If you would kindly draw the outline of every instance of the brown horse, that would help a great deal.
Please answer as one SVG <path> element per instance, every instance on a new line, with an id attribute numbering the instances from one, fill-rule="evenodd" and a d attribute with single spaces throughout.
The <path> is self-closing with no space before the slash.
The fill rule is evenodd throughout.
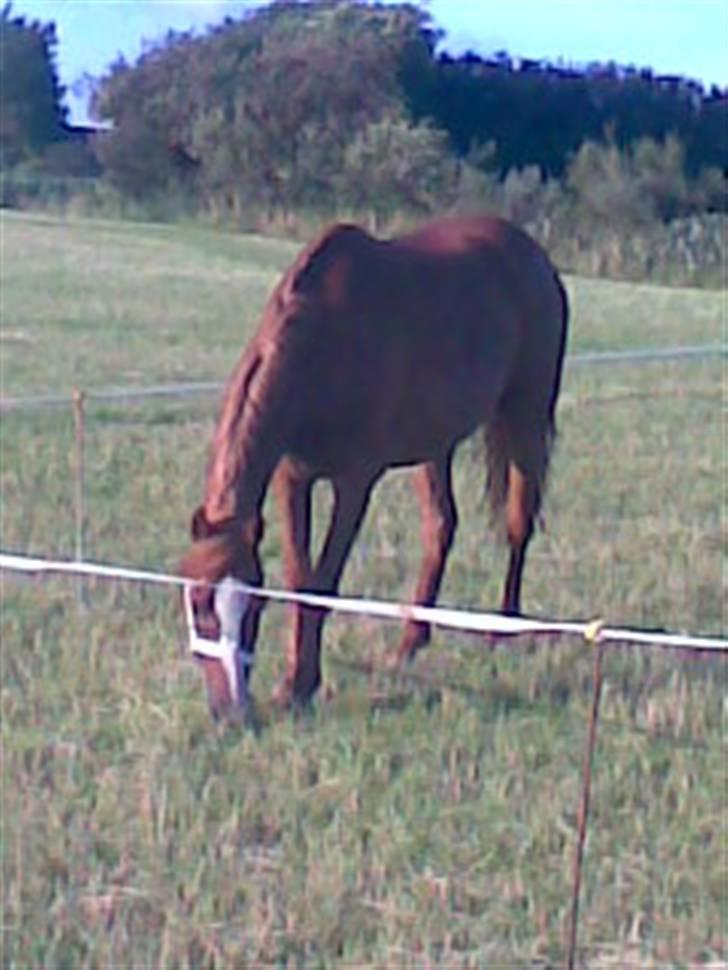
<path id="1" fill-rule="evenodd" d="M 376 482 L 387 468 L 412 465 L 421 510 L 424 557 L 415 593 L 416 603 L 431 605 L 437 596 L 457 522 L 451 479 L 453 452 L 458 443 L 481 425 L 485 430 L 489 497 L 494 511 L 504 523 L 511 551 L 501 609 L 510 615 L 520 611 L 520 586 L 526 551 L 543 495 L 567 333 L 568 306 L 564 287 L 544 251 L 522 231 L 503 220 L 485 217 L 444 219 L 392 240 L 378 240 L 354 225 L 335 224 L 304 249 L 273 290 L 257 333 L 245 350 L 227 386 L 214 438 L 203 503 L 191 519 L 193 544 L 181 566 L 186 577 L 211 583 L 229 575 L 256 586 L 264 580 L 258 550 L 263 530 L 261 506 L 272 479 L 282 518 L 285 578 L 291 589 L 335 593 Z M 281 701 L 308 700 L 320 684 L 320 643 L 325 612 L 296 606 Z M 318 561 L 310 561 L 311 489 L 317 479 L 329 479 L 333 488 L 333 513 Z M 212 713 L 224 711 L 231 701 L 218 661 L 208 660 L 204 665 Z M 197 629 L 217 629 L 213 591 L 202 585 L 192 590 Z M 399 658 L 410 658 L 429 640 L 429 626 L 409 621 L 399 648 Z M 255 600 L 240 622 L 240 648 L 254 649 L 261 605 Z"/>

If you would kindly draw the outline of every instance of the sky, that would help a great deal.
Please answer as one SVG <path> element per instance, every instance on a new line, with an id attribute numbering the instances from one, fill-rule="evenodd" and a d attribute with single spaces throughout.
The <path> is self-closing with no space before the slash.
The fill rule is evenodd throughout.
<path id="1" fill-rule="evenodd" d="M 514 57 L 560 61 L 578 66 L 597 61 L 652 69 L 655 73 L 686 76 L 707 86 L 728 87 L 728 0 L 425 0 L 436 27 L 446 31 L 442 47 L 456 55 L 469 48 L 484 56 L 504 50 Z M 260 5 L 260 0 L 13 0 L 12 13 L 45 22 L 55 21 L 59 37 L 58 60 L 61 82 L 68 88 L 67 103 L 73 124 L 87 121 L 84 75 L 99 76 L 120 53 L 131 62 L 140 54 L 144 42 L 160 38 L 170 29 L 203 31 L 206 26 Z"/>

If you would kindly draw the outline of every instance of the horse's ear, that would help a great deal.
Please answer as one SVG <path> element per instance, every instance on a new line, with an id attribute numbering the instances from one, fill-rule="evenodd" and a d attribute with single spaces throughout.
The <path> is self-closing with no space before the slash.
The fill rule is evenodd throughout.
<path id="1" fill-rule="evenodd" d="M 203 506 L 199 506 L 193 514 L 190 525 L 191 536 L 194 541 L 198 541 L 212 536 L 212 530 L 206 519 Z"/>

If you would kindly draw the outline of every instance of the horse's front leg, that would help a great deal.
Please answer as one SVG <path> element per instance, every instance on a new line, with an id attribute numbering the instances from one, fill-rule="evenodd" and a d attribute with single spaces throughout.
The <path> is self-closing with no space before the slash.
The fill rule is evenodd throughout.
<path id="1" fill-rule="evenodd" d="M 318 561 L 311 577 L 310 590 L 316 593 L 333 595 L 337 593 L 343 570 L 365 514 L 373 482 L 370 477 L 351 477 L 333 480 L 334 498 L 331 519 Z M 306 607 L 301 609 L 289 650 L 285 682 L 278 696 L 281 701 L 302 703 L 310 699 L 321 683 L 321 670 L 320 657 L 322 629 L 327 610 Z"/>
<path id="2" fill-rule="evenodd" d="M 277 468 L 273 482 L 274 493 L 280 514 L 284 580 L 289 589 L 296 591 L 311 589 L 312 571 L 310 556 L 311 528 L 311 503 L 313 479 L 291 460 L 284 459 Z M 291 607 L 292 623 L 288 655 L 289 659 L 301 653 L 306 632 L 305 609 L 294 603 Z M 281 701 L 286 701 L 288 690 L 285 682 L 278 692 Z"/>
<path id="3" fill-rule="evenodd" d="M 415 604 L 429 606 L 433 605 L 437 597 L 457 525 L 457 515 L 452 486 L 452 451 L 442 458 L 419 467 L 415 473 L 415 483 L 422 516 L 422 535 L 424 554 L 414 598 Z M 397 655 L 399 661 L 412 659 L 417 651 L 430 641 L 430 624 L 413 621 L 408 621 Z"/>

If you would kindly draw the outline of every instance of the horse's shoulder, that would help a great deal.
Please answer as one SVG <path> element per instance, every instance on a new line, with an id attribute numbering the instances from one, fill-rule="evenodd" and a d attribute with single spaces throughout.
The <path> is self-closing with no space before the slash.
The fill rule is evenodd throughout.
<path id="1" fill-rule="evenodd" d="M 320 259 L 326 254 L 348 251 L 351 247 L 360 245 L 363 241 L 372 239 L 368 232 L 355 223 L 343 222 L 337 222 L 328 226 L 304 248 L 302 255 L 303 262 L 311 263 Z"/>

